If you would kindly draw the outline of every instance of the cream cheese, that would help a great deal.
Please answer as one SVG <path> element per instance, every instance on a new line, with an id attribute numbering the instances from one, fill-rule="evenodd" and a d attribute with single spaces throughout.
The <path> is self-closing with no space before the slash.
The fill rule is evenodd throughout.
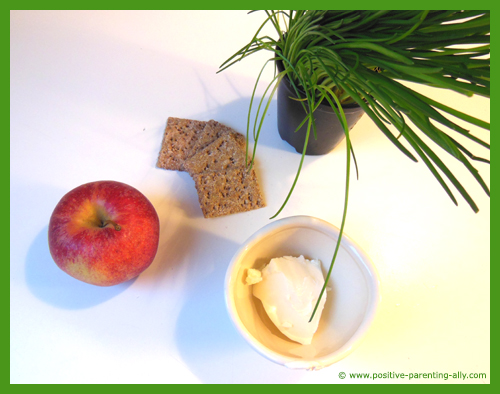
<path id="1" fill-rule="evenodd" d="M 307 260 L 303 256 L 297 257 L 286 256 L 272 259 L 269 264 L 263 268 L 261 274 L 262 280 L 253 285 L 253 295 L 261 300 L 266 312 L 271 320 L 282 333 L 292 340 L 305 345 L 310 344 L 314 334 L 317 330 L 319 322 L 326 300 L 326 291 L 323 295 L 313 320 L 309 322 L 311 316 L 324 282 L 324 278 L 319 260 Z M 254 279 L 247 279 L 247 283 L 251 284 Z M 255 272 L 251 272 L 252 277 L 257 276 Z"/>

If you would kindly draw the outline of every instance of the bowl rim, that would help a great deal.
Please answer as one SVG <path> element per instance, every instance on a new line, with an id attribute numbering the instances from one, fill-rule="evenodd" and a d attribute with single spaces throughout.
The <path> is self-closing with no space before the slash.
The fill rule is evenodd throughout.
<path id="1" fill-rule="evenodd" d="M 257 340 L 246 328 L 239 316 L 232 293 L 232 285 L 235 281 L 238 271 L 236 266 L 242 254 L 251 248 L 260 240 L 274 233 L 291 228 L 303 227 L 310 228 L 322 232 L 326 235 L 338 238 L 339 230 L 336 226 L 322 219 L 304 215 L 297 215 L 276 220 L 266 225 L 250 236 L 234 254 L 227 269 L 224 284 L 224 293 L 226 306 L 230 319 L 237 330 L 254 350 L 269 360 L 292 369 L 320 369 L 330 365 L 344 358 L 356 349 L 364 338 L 375 317 L 378 305 L 381 300 L 379 275 L 372 261 L 366 253 L 344 232 L 342 237 L 341 246 L 356 254 L 359 260 L 358 264 L 368 285 L 369 301 L 362 322 L 348 341 L 341 347 L 332 353 L 312 360 L 302 360 L 291 357 L 285 356 L 270 349 Z"/>

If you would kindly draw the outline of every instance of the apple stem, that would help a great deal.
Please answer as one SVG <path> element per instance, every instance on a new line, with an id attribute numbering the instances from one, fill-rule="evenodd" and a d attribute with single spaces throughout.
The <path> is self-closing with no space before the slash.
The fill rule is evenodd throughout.
<path id="1" fill-rule="evenodd" d="M 107 226 L 109 224 L 113 225 L 116 231 L 120 231 L 122 227 L 115 222 L 111 220 L 107 220 L 103 222 L 101 226 L 103 228 Z"/>

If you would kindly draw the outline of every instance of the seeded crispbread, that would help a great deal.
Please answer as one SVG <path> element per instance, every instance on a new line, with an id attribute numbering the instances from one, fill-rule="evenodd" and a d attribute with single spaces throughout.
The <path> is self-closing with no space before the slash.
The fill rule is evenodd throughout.
<path id="1" fill-rule="evenodd" d="M 177 170 L 184 171 L 184 161 L 193 153 L 192 148 L 196 143 L 200 134 L 206 126 L 207 122 L 194 120 L 169 117 L 167 121 L 167 125 L 165 131 L 160 152 L 157 163 L 157 167 L 169 170 Z"/>
<path id="2" fill-rule="evenodd" d="M 247 211 L 264 207 L 265 205 L 258 183 L 254 169 L 248 172 L 243 168 L 229 168 L 222 171 L 210 171 L 197 174 L 193 176 L 198 194 L 200 206 L 205 218 L 212 218 Z"/>
<path id="3" fill-rule="evenodd" d="M 202 172 L 213 171 L 223 171 L 229 168 L 245 167 L 245 139 L 243 135 L 235 132 L 224 133 L 213 142 L 200 150 L 184 162 L 184 169 L 192 176 Z"/>
<path id="4" fill-rule="evenodd" d="M 188 157 L 190 157 L 197 153 L 197 152 L 216 140 L 220 137 L 225 134 L 232 133 L 237 133 L 233 129 L 225 125 L 214 120 L 209 120 L 206 124 L 202 132 L 198 136 L 196 140 Z"/>

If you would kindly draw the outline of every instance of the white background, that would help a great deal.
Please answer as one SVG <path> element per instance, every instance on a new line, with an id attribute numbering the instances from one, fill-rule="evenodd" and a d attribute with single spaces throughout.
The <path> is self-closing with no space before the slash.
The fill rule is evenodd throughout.
<path id="1" fill-rule="evenodd" d="M 268 361 L 252 350 L 234 329 L 226 313 L 223 295 L 223 278 L 232 255 L 249 236 L 268 223 L 283 202 L 295 174 L 300 156 L 277 135 L 275 102 L 271 106 L 258 147 L 257 171 L 268 206 L 260 210 L 213 219 L 203 219 L 193 181 L 187 174 L 155 168 L 166 119 L 171 116 L 202 120 L 214 119 L 245 133 L 247 111 L 253 84 L 266 55 L 252 57 L 221 74 L 215 74 L 222 62 L 250 40 L 263 18 L 263 14 L 205 11 L 11 11 L 11 214 L 11 327 L 11 383 L 363 383 L 367 381 L 338 378 L 339 372 L 487 373 L 487 379 L 463 381 L 469 383 L 489 383 L 489 323 L 490 201 L 465 169 L 436 148 L 482 209 L 475 215 L 458 193 L 459 207 L 454 205 L 423 163 L 413 164 L 364 116 L 351 133 L 361 178 L 352 182 L 346 232 L 373 259 L 381 278 L 382 301 L 375 322 L 361 346 L 344 360 L 318 372 L 292 371 Z M 52 261 L 47 245 L 47 225 L 54 206 L 65 193 L 82 183 L 107 179 L 125 182 L 141 190 L 154 204 L 161 221 L 160 247 L 152 266 L 135 280 L 108 289 L 81 283 L 62 272 Z M 295 215 L 312 215 L 340 226 L 344 191 L 345 143 L 333 152 L 322 157 L 307 157 L 299 183 L 291 199 L 279 218 Z M 489 101 L 480 97 L 468 98 L 445 92 L 420 89 L 434 98 L 489 122 Z M 489 166 L 480 163 L 476 166 L 489 185 Z M 473 133 L 488 141 L 488 132 L 471 127 Z M 459 383 L 455 380 L 420 380 L 419 383 Z M 385 379 L 382 383 L 404 383 Z"/>

